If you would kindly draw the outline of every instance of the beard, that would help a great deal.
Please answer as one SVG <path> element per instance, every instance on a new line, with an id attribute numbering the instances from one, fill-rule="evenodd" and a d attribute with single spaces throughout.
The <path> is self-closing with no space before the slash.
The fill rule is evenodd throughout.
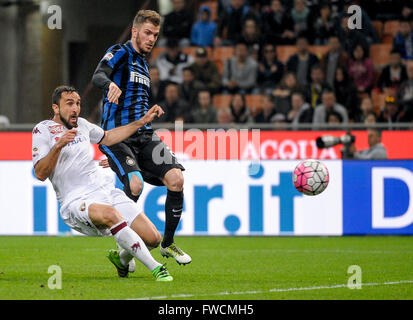
<path id="1" fill-rule="evenodd" d="M 71 130 L 73 127 L 77 127 L 77 122 L 75 126 L 72 126 L 67 119 L 66 120 L 60 112 L 59 113 L 60 119 L 63 123 L 67 129 Z"/>
<path id="2" fill-rule="evenodd" d="M 136 39 L 135 43 L 137 47 L 142 55 L 146 55 L 150 53 L 150 50 L 146 50 L 143 45 L 138 33 L 136 37 Z"/>

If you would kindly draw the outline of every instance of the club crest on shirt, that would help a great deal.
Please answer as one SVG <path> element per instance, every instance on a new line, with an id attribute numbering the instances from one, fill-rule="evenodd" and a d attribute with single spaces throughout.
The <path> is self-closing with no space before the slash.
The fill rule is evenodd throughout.
<path id="1" fill-rule="evenodd" d="M 110 53 L 108 53 L 104 56 L 102 60 L 108 61 L 113 58 L 114 55 L 113 54 L 109 52 Z"/>
<path id="2" fill-rule="evenodd" d="M 132 166 L 136 165 L 135 164 L 135 160 L 129 156 L 127 156 L 126 159 L 126 161 L 125 161 L 127 165 Z"/>

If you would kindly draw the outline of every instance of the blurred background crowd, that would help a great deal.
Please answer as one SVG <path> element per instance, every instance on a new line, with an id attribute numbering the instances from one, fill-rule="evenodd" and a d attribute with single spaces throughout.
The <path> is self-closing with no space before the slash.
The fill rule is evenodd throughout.
<path id="1" fill-rule="evenodd" d="M 357 1 L 315 1 L 297 0 L 291 1 L 275 0 L 261 1 L 233 0 L 205 1 L 200 3 L 196 16 L 188 10 L 184 0 L 171 0 L 172 11 L 165 15 L 160 39 L 150 58 L 152 87 L 151 104 L 158 103 L 168 112 L 160 121 L 169 122 L 181 119 L 188 123 L 270 123 L 277 124 L 322 123 L 386 123 L 409 122 L 413 121 L 413 60 L 413 19 L 412 2 L 392 3 L 398 8 L 386 9 L 386 2 L 378 3 L 376 8 L 367 7 Z M 361 4 L 361 29 L 351 28 L 352 13 L 348 6 Z"/>
<path id="2" fill-rule="evenodd" d="M 413 1 L 391 0 L 364 1 L 346 0 L 221 0 L 209 1 L 175 0 L 143 1 L 125 0 L 121 2 L 110 0 L 100 1 L 56 0 L 63 13 L 63 30 L 48 30 L 45 26 L 48 16 L 45 8 L 52 2 L 44 0 L 0 1 L 0 41 L 7 44 L 8 51 L 0 52 L 0 68 L 4 70 L 6 80 L 0 91 L 0 123 L 24 123 L 40 121 L 50 110 L 50 92 L 60 83 L 69 83 L 78 88 L 82 95 L 84 116 L 98 124 L 100 120 L 102 92 L 93 87 L 90 82 L 94 69 L 108 47 L 117 42 L 126 42 L 130 37 L 130 23 L 138 10 L 145 6 L 159 11 L 164 19 L 158 44 L 147 58 L 150 66 L 151 86 L 150 104 L 160 104 L 167 113 L 157 122 L 173 123 L 176 119 L 188 124 L 245 124 L 251 127 L 270 123 L 274 128 L 288 124 L 288 129 L 300 128 L 300 123 L 316 127 L 324 124 L 383 123 L 389 130 L 401 123 L 410 123 L 413 119 Z M 35 22 L 42 26 L 39 33 Z"/>

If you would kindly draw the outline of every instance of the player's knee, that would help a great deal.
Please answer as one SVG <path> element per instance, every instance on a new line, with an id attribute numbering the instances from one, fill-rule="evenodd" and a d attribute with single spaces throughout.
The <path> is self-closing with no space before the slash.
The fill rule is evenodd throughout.
<path id="1" fill-rule="evenodd" d="M 136 197 L 140 195 L 143 189 L 143 179 L 140 173 L 138 172 L 133 172 L 129 174 L 129 185 L 131 194 Z"/>
<path id="2" fill-rule="evenodd" d="M 160 244 L 162 240 L 162 236 L 157 230 L 153 232 L 153 233 L 148 241 L 147 245 L 153 248 L 157 248 Z"/>
<path id="3" fill-rule="evenodd" d="M 181 170 L 173 170 L 175 171 L 171 172 L 167 178 L 167 188 L 172 191 L 182 191 L 183 189 L 184 182 L 184 178 L 182 174 Z"/>
<path id="4" fill-rule="evenodd" d="M 104 224 L 110 227 L 122 221 L 122 217 L 118 211 L 112 207 L 108 206 L 103 211 L 103 220 Z"/>

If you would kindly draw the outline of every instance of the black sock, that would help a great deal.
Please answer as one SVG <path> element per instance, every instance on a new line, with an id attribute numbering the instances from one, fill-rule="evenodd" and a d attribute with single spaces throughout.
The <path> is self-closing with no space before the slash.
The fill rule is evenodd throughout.
<path id="1" fill-rule="evenodd" d="M 165 248 L 172 244 L 174 241 L 174 235 L 179 222 L 181 217 L 183 206 L 183 191 L 179 191 L 177 192 L 168 190 L 165 205 L 165 230 L 163 240 L 161 245 Z"/>

